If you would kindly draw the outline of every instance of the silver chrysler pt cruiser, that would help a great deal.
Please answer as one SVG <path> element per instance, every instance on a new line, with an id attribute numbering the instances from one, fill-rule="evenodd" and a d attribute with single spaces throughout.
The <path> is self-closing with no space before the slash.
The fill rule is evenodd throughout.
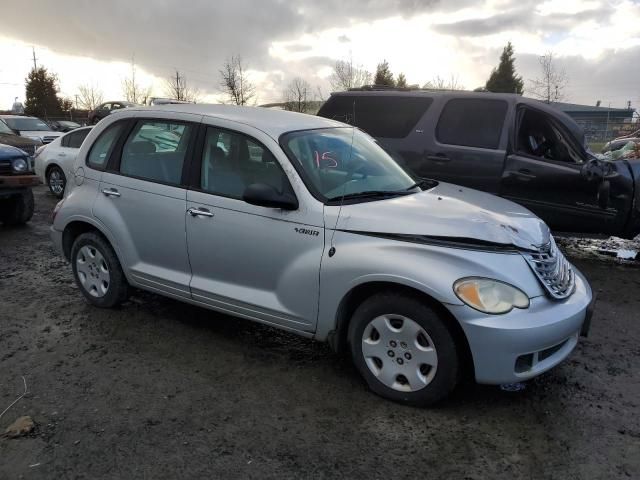
<path id="1" fill-rule="evenodd" d="M 585 278 L 564 258 L 545 224 L 523 207 L 488 194 L 426 179 L 417 179 L 406 173 L 376 141 L 358 129 L 324 118 L 259 108 L 203 105 L 168 105 L 151 108 L 132 108 L 109 116 L 96 126 L 82 145 L 64 198 L 54 209 L 51 236 L 58 250 L 70 261 L 76 282 L 85 298 L 96 307 L 113 307 L 125 301 L 132 287 L 267 324 L 328 343 L 338 351 L 347 350 L 370 388 L 382 396 L 408 404 L 429 405 L 449 395 L 466 371 L 479 383 L 500 384 L 525 381 L 557 365 L 568 356 L 589 326 L 593 303 L 591 290 Z"/>

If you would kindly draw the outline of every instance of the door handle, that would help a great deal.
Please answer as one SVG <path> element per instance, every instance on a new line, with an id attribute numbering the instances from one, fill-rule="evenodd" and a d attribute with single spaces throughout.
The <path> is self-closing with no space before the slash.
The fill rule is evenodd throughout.
<path id="1" fill-rule="evenodd" d="M 112 197 L 120 197 L 121 195 L 116 189 L 110 188 L 112 189 L 103 189 L 102 192 L 105 196 Z"/>
<path id="2" fill-rule="evenodd" d="M 215 214 L 206 209 L 200 208 L 189 208 L 187 211 L 188 215 L 189 214 L 193 217 L 199 216 L 208 217 L 213 217 L 214 215 Z"/>
<path id="3" fill-rule="evenodd" d="M 61 157 L 66 157 L 66 154 L 64 153 L 58 153 L 58 156 Z"/>
<path id="4" fill-rule="evenodd" d="M 427 160 L 438 163 L 443 163 L 448 162 L 451 160 L 447 155 L 443 154 L 437 154 L 433 155 L 431 154 L 427 154 L 426 157 Z"/>
<path id="5" fill-rule="evenodd" d="M 532 173 L 532 171 L 528 169 L 524 168 L 520 169 L 516 172 L 514 172 L 514 175 L 523 179 L 529 180 L 537 178 L 536 177 L 536 175 Z"/>

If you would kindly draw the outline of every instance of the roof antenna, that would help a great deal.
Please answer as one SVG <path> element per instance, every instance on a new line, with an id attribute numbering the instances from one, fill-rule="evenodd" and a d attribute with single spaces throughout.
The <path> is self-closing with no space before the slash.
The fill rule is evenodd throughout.
<path id="1" fill-rule="evenodd" d="M 328 253 L 329 257 L 333 257 L 336 253 L 336 249 L 334 245 L 334 238 L 338 223 L 340 218 L 346 192 L 346 186 L 351 177 L 348 177 L 343 185 L 343 189 L 341 197 L 340 205 L 338 213 L 333 230 L 330 242 L 331 246 Z M 350 149 L 349 156 L 347 164 L 350 166 L 352 157 L 354 137 L 355 133 L 355 98 L 352 107 L 352 133 Z"/>

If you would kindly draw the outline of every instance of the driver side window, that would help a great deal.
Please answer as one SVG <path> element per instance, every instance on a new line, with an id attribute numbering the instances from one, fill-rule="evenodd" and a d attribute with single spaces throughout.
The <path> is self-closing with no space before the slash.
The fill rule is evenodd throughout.
<path id="1" fill-rule="evenodd" d="M 573 144 L 569 135 L 555 120 L 545 114 L 532 110 L 527 109 L 522 116 L 518 132 L 516 149 L 518 153 L 543 160 L 562 162 L 572 164 L 580 164 L 585 161 Z"/>

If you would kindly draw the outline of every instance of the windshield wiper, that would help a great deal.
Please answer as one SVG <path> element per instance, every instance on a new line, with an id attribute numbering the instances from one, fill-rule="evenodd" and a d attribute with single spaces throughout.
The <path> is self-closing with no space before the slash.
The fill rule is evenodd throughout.
<path id="1" fill-rule="evenodd" d="M 412 190 L 416 188 L 421 188 L 425 186 L 426 185 L 431 185 L 432 183 L 431 181 L 427 180 L 421 180 L 406 188 L 407 192 L 408 190 Z"/>
<path id="2" fill-rule="evenodd" d="M 337 201 L 355 199 L 378 198 L 384 198 L 401 195 L 407 195 L 409 192 L 403 190 L 397 191 L 390 191 L 386 190 L 384 191 L 373 190 L 367 191 L 353 193 L 332 197 L 327 200 L 333 202 Z"/>

